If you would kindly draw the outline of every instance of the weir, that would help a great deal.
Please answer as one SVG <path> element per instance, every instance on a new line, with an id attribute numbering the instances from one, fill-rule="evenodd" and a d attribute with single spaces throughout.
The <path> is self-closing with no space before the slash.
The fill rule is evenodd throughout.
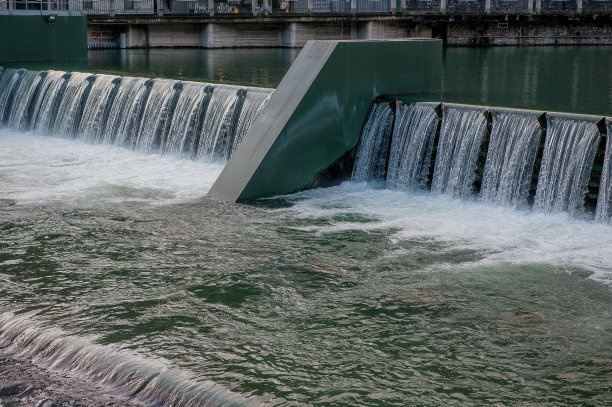
<path id="1" fill-rule="evenodd" d="M 188 158 L 230 160 L 208 194 L 218 199 L 244 201 L 297 191 L 347 179 L 383 182 L 388 188 L 410 190 L 429 189 L 435 193 L 460 198 L 476 195 L 484 202 L 514 207 L 532 206 L 538 212 L 567 212 L 576 217 L 591 211 L 599 222 L 612 222 L 612 154 L 610 121 L 601 117 L 492 107 L 440 103 L 440 41 L 430 40 L 408 40 L 400 41 L 310 41 L 276 90 L 159 79 L 136 78 L 72 72 L 0 69 L 0 124 L 14 129 L 74 138 L 97 143 L 111 143 L 146 152 L 181 155 Z"/>
<path id="2" fill-rule="evenodd" d="M 352 180 L 357 181 L 385 180 L 388 188 L 411 190 L 428 188 L 433 192 L 458 197 L 476 196 L 483 201 L 511 207 L 524 207 L 533 202 L 533 209 L 540 212 L 568 212 L 573 216 L 582 216 L 587 212 L 594 212 L 596 221 L 612 223 L 611 204 L 612 185 L 610 179 L 612 160 L 611 126 L 599 117 L 461 105 L 424 103 L 409 103 L 382 101 L 374 104 L 366 121 L 356 157 Z M 385 145 L 372 132 L 385 133 L 384 127 L 372 125 L 386 108 L 395 119 L 395 125 Z M 387 172 L 381 176 L 361 155 L 369 156 L 388 155 Z M 441 126 L 436 130 L 439 118 L 441 114 Z"/>
<path id="3" fill-rule="evenodd" d="M 177 80 L 135 78 L 74 72 L 70 73 L 58 71 L 33 71 L 8 69 L 0 73 L 0 124 L 16 130 L 73 138 L 96 143 L 116 144 L 140 151 L 181 155 L 191 158 L 228 159 L 272 93 L 271 89 L 176 81 Z"/>

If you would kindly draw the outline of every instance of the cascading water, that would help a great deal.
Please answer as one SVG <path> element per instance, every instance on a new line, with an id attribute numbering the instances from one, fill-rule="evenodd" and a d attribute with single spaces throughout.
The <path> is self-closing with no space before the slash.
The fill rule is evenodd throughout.
<path id="1" fill-rule="evenodd" d="M 356 157 L 352 175 L 352 180 L 357 181 L 369 181 L 384 180 L 390 134 L 392 129 L 393 121 L 393 112 L 387 103 L 376 103 L 372 108 L 362 132 L 362 136 Z"/>
<path id="2" fill-rule="evenodd" d="M 547 132 L 534 203 L 534 209 L 541 212 L 555 212 L 566 211 L 573 214 L 583 208 L 586 189 L 600 137 L 596 124 L 592 122 L 549 116 L 547 127 Z"/>
<path id="3" fill-rule="evenodd" d="M 543 113 L 491 110 L 492 125 L 485 162 L 479 158 L 487 129 L 487 119 L 482 108 L 444 106 L 438 141 L 435 146 L 439 120 L 434 105 L 429 103 L 402 104 L 397 101 L 395 114 L 386 102 L 375 104 L 366 120 L 356 156 L 352 177 L 354 181 L 384 180 L 389 189 L 417 190 L 426 188 L 431 167 L 432 155 L 436 151 L 431 191 L 463 198 L 473 193 L 473 188 L 478 186 L 476 175 L 481 172 L 480 200 L 498 205 L 519 207 L 527 204 L 543 132 L 539 121 Z M 572 214 L 583 206 L 587 185 L 600 139 L 596 121 L 568 119 L 549 115 L 547 134 L 539 175 L 534 205 L 535 210 L 546 212 L 568 212 Z M 612 222 L 612 143 L 608 137 L 600 184 L 595 219 L 601 222 Z M 612 133 L 612 124 L 608 123 L 608 134 Z M 393 132 L 389 128 L 394 119 Z"/>
<path id="4" fill-rule="evenodd" d="M 103 133 L 113 102 L 121 78 L 115 76 L 105 75 L 101 75 L 96 77 L 93 83 L 83 111 L 78 131 L 82 139 L 93 142 L 102 142 L 103 138 Z"/>
<path id="5" fill-rule="evenodd" d="M 240 114 L 235 132 L 235 140 L 234 138 L 232 153 L 234 152 L 244 137 L 250 125 L 254 120 L 257 115 L 267 103 L 270 97 L 270 93 L 266 91 L 251 90 L 246 94 Z"/>
<path id="6" fill-rule="evenodd" d="M 159 151 L 167 132 L 166 124 L 170 122 L 176 101 L 176 97 L 180 92 L 180 87 L 178 82 L 167 80 L 154 80 L 151 84 L 147 102 L 144 107 L 137 133 L 137 137 L 134 143 L 136 150 L 154 152 Z"/>
<path id="7" fill-rule="evenodd" d="M 595 216 L 596 221 L 612 223 L 612 121 L 607 124 L 607 135 L 605 151 L 605 156 L 603 164 L 602 173 L 600 182 L 599 193 Z"/>
<path id="8" fill-rule="evenodd" d="M 209 101 L 213 90 L 212 86 L 201 86 L 195 83 L 185 83 L 182 87 L 176 106 L 174 115 L 163 146 L 162 147 L 162 152 L 169 153 L 185 154 L 190 155 L 195 151 L 194 143 L 196 143 L 201 131 L 203 119 L 206 113 Z"/>
<path id="9" fill-rule="evenodd" d="M 471 194 L 474 181 L 478 155 L 483 138 L 487 130 L 487 120 L 482 110 L 471 109 L 460 107 L 451 107 L 447 106 L 444 112 L 437 151 L 431 190 L 436 193 L 447 194 L 457 197 L 465 197 Z"/>
<path id="10" fill-rule="evenodd" d="M 480 194 L 481 200 L 501 205 L 509 205 L 515 207 L 526 204 L 540 136 L 542 131 L 536 115 L 510 113 L 494 111 L 492 115 L 492 128 Z"/>
<path id="11" fill-rule="evenodd" d="M 50 71 L 45 78 L 45 82 L 44 89 L 42 90 L 38 99 L 34 101 L 32 106 L 33 110 L 30 125 L 30 129 L 40 133 L 48 134 L 52 132 L 63 95 L 65 91 L 70 74 L 62 72 Z M 13 126 L 13 123 L 8 123 L 9 128 Z"/>
<path id="12" fill-rule="evenodd" d="M 153 80 L 82 73 L 68 73 L 56 71 L 44 71 L 40 72 L 8 69 L 0 77 L 0 123 L 12 129 L 74 138 L 92 142 L 117 144 L 143 151 L 181 154 L 190 157 L 229 158 L 272 93 L 270 89 L 242 87 L 159 79 Z"/>
<path id="13" fill-rule="evenodd" d="M 0 93 L 0 124 L 5 123 L 8 119 L 17 88 L 19 87 L 24 74 L 26 70 L 17 70 L 11 69 L 4 73 L 0 82 L 2 93 Z"/>
<path id="14" fill-rule="evenodd" d="M 431 159 L 435 135 L 439 122 L 439 118 L 432 105 L 415 103 L 417 104 L 398 106 L 392 140 L 387 175 L 387 186 L 396 189 L 419 189 L 425 187 L 430 169 Z"/>
<path id="15" fill-rule="evenodd" d="M 23 76 L 19 87 L 15 93 L 25 95 L 13 103 L 9 112 L 6 112 L 6 119 L 8 122 L 15 123 L 15 127 L 20 130 L 28 127 L 31 116 L 31 104 L 38 93 L 46 75 L 46 73 L 40 73 L 28 71 Z"/>
<path id="16" fill-rule="evenodd" d="M 228 158 L 232 150 L 230 143 L 228 139 L 232 136 L 232 132 L 234 125 L 234 114 L 244 96 L 242 92 L 235 87 L 227 86 L 218 86 L 213 89 L 209 107 L 204 118 L 202 130 L 197 143 L 195 153 L 196 157 L 209 156 Z"/>
<path id="17" fill-rule="evenodd" d="M 33 326 L 31 319 L 6 313 L 0 315 L 0 346 L 5 354 L 15 355 L 21 359 L 27 358 L 37 365 L 61 374 L 72 374 L 79 373 L 87 375 L 99 386 L 107 387 L 106 391 L 123 397 L 137 405 L 175 405 L 195 407 L 206 406 L 242 406 L 255 405 L 256 401 L 231 392 L 212 382 L 193 382 L 177 372 L 161 369 L 154 364 L 128 354 L 115 351 L 107 347 L 92 344 L 85 340 L 68 336 L 60 330 L 52 328 L 42 329 Z"/>
<path id="18" fill-rule="evenodd" d="M 59 105 L 51 134 L 71 137 L 75 136 L 78 129 L 84 105 L 85 105 L 92 83 L 95 77 L 90 74 L 80 73 L 71 73 L 66 83 L 64 93 L 59 101 Z"/>

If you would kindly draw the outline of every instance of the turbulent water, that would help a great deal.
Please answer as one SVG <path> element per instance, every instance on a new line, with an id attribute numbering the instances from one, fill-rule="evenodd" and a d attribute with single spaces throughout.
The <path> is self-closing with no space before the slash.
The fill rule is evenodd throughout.
<path id="1" fill-rule="evenodd" d="M 0 77 L 0 122 L 10 128 L 22 131 L 34 131 L 40 134 L 74 138 L 100 143 L 112 143 L 142 151 L 180 154 L 189 157 L 199 157 L 225 159 L 229 158 L 268 99 L 273 90 L 260 88 L 253 88 L 159 79 L 152 80 L 148 79 L 51 71 L 32 71 L 8 69 Z"/>
<path id="2" fill-rule="evenodd" d="M 203 198 L 223 165 L 127 150 L 116 146 L 87 144 L 76 140 L 26 135 L 5 130 L 0 133 L 0 342 L 11 345 L 0 350 L 0 379 L 3 404 L 39 405 L 51 401 L 77 399 L 81 405 L 153 405 L 155 401 L 190 400 L 191 405 L 204 405 L 213 396 L 217 405 L 439 405 L 605 405 L 609 399 L 612 287 L 612 229 L 608 225 L 571 220 L 568 215 L 525 212 L 432 194 L 375 189 L 357 181 L 248 205 L 226 204 Z"/>

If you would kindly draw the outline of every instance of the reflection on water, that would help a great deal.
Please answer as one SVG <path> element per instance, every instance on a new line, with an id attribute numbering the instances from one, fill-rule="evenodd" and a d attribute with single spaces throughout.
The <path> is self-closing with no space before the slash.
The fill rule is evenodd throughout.
<path id="1" fill-rule="evenodd" d="M 612 76 L 609 68 L 612 64 L 612 46 L 573 46 L 549 47 L 514 47 L 446 48 L 443 52 L 443 100 L 451 102 L 604 115 L 612 116 Z M 266 87 L 276 87 L 298 54 L 300 50 L 273 48 L 256 48 L 252 49 L 163 49 L 103 50 L 89 51 L 89 61 L 80 63 L 22 63 L 14 65 L 37 70 L 50 69 L 109 73 L 124 75 L 150 77 L 161 77 Z"/>
<path id="2" fill-rule="evenodd" d="M 89 51 L 89 71 L 112 73 L 119 72 L 126 75 L 133 75 L 149 77 L 164 77 L 176 79 L 208 81 L 218 83 L 238 84 L 265 87 L 275 87 L 298 54 L 300 50 L 272 49 L 223 49 L 217 50 L 183 49 L 120 50 Z"/>
<path id="3" fill-rule="evenodd" d="M 445 48 L 443 55 L 444 60 L 443 99 L 449 102 L 454 102 L 523 108 L 540 110 L 573 112 L 600 115 L 612 115 L 612 76 L 609 71 L 612 64 L 612 47 L 607 46 L 599 47 L 501 47 L 479 48 Z"/>

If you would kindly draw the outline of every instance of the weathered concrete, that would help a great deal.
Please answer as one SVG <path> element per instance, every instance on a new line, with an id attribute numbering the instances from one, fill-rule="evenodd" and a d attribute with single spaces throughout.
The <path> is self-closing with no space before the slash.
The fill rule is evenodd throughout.
<path id="1" fill-rule="evenodd" d="M 452 45 L 567 45 L 586 44 L 591 45 L 612 44 L 612 23 L 604 21 L 595 20 L 578 25 L 561 24 L 553 22 L 546 23 L 525 21 L 492 22 L 469 26 L 461 23 L 449 23 L 447 33 L 447 44 Z"/>

